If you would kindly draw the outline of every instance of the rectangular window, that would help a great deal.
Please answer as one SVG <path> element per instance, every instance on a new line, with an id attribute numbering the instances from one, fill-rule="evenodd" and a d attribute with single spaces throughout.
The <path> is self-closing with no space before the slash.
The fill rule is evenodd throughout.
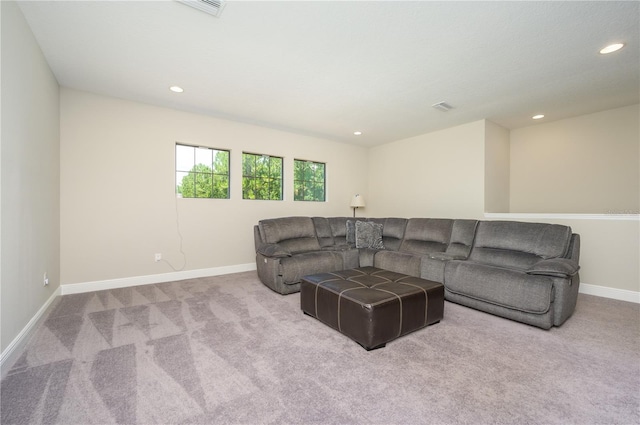
<path id="1" fill-rule="evenodd" d="M 279 157 L 257 154 L 247 153 L 243 153 L 243 199 L 266 200 L 282 200 L 283 174 L 283 159 Z"/>
<path id="2" fill-rule="evenodd" d="M 187 198 L 216 198 L 229 199 L 229 173 L 230 151 L 214 149 L 206 147 L 198 147 L 180 144 L 176 144 L 176 193 L 178 197 Z"/>
<path id="3" fill-rule="evenodd" d="M 294 159 L 294 201 L 312 201 L 325 202 L 325 170 L 326 164 L 323 163 Z"/>

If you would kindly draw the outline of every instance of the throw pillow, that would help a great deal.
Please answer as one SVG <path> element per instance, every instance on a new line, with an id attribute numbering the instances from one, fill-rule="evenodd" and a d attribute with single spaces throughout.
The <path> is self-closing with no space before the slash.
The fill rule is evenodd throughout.
<path id="1" fill-rule="evenodd" d="M 381 224 L 372 222 L 356 221 L 355 226 L 355 232 L 356 248 L 361 248 L 384 249 L 383 240 L 382 241 L 383 225 Z"/>
<path id="2" fill-rule="evenodd" d="M 349 244 L 354 245 L 356 241 L 355 238 L 355 221 L 353 220 L 347 220 L 346 223 L 346 243 Z"/>

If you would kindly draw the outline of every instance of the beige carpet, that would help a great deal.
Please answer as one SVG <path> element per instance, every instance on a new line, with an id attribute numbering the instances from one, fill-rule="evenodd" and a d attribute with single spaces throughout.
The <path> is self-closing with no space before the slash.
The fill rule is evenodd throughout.
<path id="1" fill-rule="evenodd" d="M 301 312 L 298 294 L 280 296 L 259 283 L 255 271 L 230 275 L 65 296 L 54 302 L 24 353 L 1 383 L 1 424 L 45 423 L 82 424 L 244 423 L 249 424 L 491 424 L 640 424 L 640 305 L 580 294 L 575 314 L 561 327 L 545 331 L 446 302 L 442 322 L 391 342 L 385 348 L 369 352 L 342 335 Z"/>

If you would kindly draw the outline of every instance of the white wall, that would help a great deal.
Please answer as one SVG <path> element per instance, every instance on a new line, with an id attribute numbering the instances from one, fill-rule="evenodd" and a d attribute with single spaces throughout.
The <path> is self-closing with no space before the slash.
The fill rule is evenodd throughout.
<path id="1" fill-rule="evenodd" d="M 483 120 L 375 147 L 370 150 L 368 199 L 364 215 L 373 216 L 475 218 L 557 223 L 567 225 L 581 235 L 581 279 L 585 288 L 596 289 L 597 294 L 625 299 L 637 299 L 640 291 L 640 247 L 640 221 L 635 219 L 561 214 L 511 214 L 507 212 L 509 198 L 522 195 L 514 192 L 514 185 L 509 192 L 509 178 L 515 167 L 509 167 L 510 148 L 508 131 L 488 121 Z M 534 156 L 545 156 L 545 143 L 530 146 Z"/>
<path id="2" fill-rule="evenodd" d="M 368 216 L 481 218 L 484 211 L 484 157 L 485 121 L 481 120 L 463 125 L 394 142 L 372 148 L 369 153 L 369 165 L 367 206 L 362 214 Z"/>
<path id="3" fill-rule="evenodd" d="M 5 351 L 60 285 L 59 270 L 59 91 L 57 82 L 49 68 L 21 12 L 15 2 L 1 1 L 1 61 L 2 65 L 1 92 L 1 281 L 0 289 L 1 317 L 1 346 L 4 360 Z M 50 283 L 48 287 L 43 286 L 43 274 L 48 273 Z"/>
<path id="4" fill-rule="evenodd" d="M 637 216 L 625 217 L 623 214 L 640 214 L 640 112 L 638 104 L 518 129 L 511 130 L 510 209 L 512 215 L 504 218 L 551 222 L 568 225 L 582 238 L 581 261 L 581 278 L 583 283 L 624 291 L 640 292 L 640 221 Z M 535 213 L 528 217 L 522 218 L 520 213 Z"/>
<path id="5" fill-rule="evenodd" d="M 363 148 L 265 128 L 62 88 L 61 94 L 61 278 L 64 285 L 161 274 L 174 271 L 166 262 L 154 262 L 154 253 L 160 253 L 175 269 L 196 270 L 256 263 L 252 228 L 260 219 L 290 215 L 347 216 L 351 214 L 349 203 L 354 193 L 362 193 L 366 198 L 367 151 Z M 221 200 L 199 199 L 177 199 L 175 195 L 175 142 L 220 148 L 231 149 L 231 199 Z M 259 201 L 241 200 L 241 151 L 283 156 L 285 171 L 284 201 Z M 293 202 L 293 158 L 325 162 L 327 171 L 327 202 Z M 179 233 L 183 236 L 182 249 L 186 256 L 186 267 L 180 249 Z"/>
<path id="6" fill-rule="evenodd" d="M 511 212 L 542 213 L 586 213 L 601 214 L 640 213 L 640 113 L 638 104 L 630 106 L 532 126 L 511 131 Z"/>
<path id="7" fill-rule="evenodd" d="M 484 212 L 509 212 L 510 205 L 510 131 L 490 121 L 485 121 L 485 189 Z"/>

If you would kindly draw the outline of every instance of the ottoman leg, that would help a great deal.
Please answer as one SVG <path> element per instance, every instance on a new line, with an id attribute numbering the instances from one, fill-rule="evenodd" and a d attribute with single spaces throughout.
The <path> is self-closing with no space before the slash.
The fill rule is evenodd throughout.
<path id="1" fill-rule="evenodd" d="M 367 351 L 371 351 L 376 350 L 382 348 L 384 348 L 386 345 L 386 343 L 381 344 L 374 347 L 369 348 L 358 342 L 358 344 L 362 347 Z"/>

